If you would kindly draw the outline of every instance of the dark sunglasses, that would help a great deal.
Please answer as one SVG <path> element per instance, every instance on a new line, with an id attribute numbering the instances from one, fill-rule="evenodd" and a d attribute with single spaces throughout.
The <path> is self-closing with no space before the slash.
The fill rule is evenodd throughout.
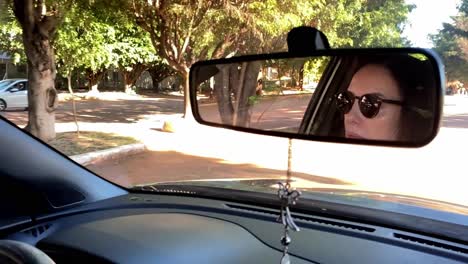
<path id="1" fill-rule="evenodd" d="M 382 103 L 386 103 L 403 106 L 403 102 L 394 100 L 390 100 L 381 98 L 378 94 L 365 94 L 361 96 L 357 96 L 353 94 L 353 93 L 349 91 L 345 91 L 337 94 L 335 99 L 337 108 L 344 114 L 349 113 L 352 108 L 354 104 L 354 100 L 358 99 L 359 108 L 362 114 L 367 118 L 371 118 L 375 117 L 378 113 L 382 104 Z"/>

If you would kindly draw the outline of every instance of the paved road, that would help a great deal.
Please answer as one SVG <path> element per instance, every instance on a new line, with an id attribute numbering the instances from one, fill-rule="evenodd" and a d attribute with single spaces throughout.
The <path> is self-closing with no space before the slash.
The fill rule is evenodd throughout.
<path id="1" fill-rule="evenodd" d="M 124 100 L 120 99 L 108 100 L 86 100 L 76 101 L 78 121 L 84 123 L 110 123 L 133 124 L 146 119 L 152 116 L 160 114 L 177 114 L 183 112 L 183 98 L 174 96 L 159 96 L 157 97 L 149 97 L 137 98 Z M 74 122 L 71 101 L 60 102 L 56 112 L 56 123 L 65 123 Z M 27 123 L 27 111 L 13 111 L 2 112 L 1 114 L 18 125 L 23 126 Z"/>
<path id="2" fill-rule="evenodd" d="M 270 96 L 260 98 L 253 106 L 251 110 L 251 117 L 249 127 L 258 129 L 277 130 L 287 130 L 291 132 L 297 132 L 308 104 L 312 95 L 310 94 L 304 94 L 302 95 Z M 218 108 L 218 104 L 212 103 L 213 104 L 200 105 L 200 110 L 199 112 L 202 119 L 209 122 L 220 123 L 221 120 Z"/>

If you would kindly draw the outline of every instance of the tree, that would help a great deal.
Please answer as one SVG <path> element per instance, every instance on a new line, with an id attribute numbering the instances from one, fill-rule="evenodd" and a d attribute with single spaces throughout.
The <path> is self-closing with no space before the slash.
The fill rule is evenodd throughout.
<path id="1" fill-rule="evenodd" d="M 132 0 L 130 5 L 137 23 L 139 25 L 150 34 L 151 40 L 159 56 L 167 61 L 172 68 L 183 77 L 185 90 L 185 114 L 190 109 L 188 97 L 188 80 L 190 67 L 195 61 L 208 58 L 208 54 L 211 48 L 216 47 L 215 41 L 206 34 L 209 28 L 201 26 L 206 24 L 211 18 L 215 21 L 219 19 L 210 14 L 217 9 L 233 7 L 226 1 L 218 1 L 205 1 L 201 0 L 193 1 L 154 1 Z M 230 36 L 224 37 L 224 43 L 229 42 Z M 218 49 L 223 49 L 223 43 L 218 43 Z"/>
<path id="2" fill-rule="evenodd" d="M 13 13 L 13 11 L 4 1 L 3 6 L 0 6 L 0 52 L 5 52 L 11 56 L 15 64 L 20 62 L 25 63 L 26 61 L 26 57 L 24 52 L 24 48 L 22 38 L 22 30 L 20 26 Z"/>
<path id="3" fill-rule="evenodd" d="M 55 88 L 55 81 L 56 73 L 54 51 L 52 46 L 56 33 L 58 27 L 68 6 L 67 2 L 59 0 L 52 2 L 41 0 L 13 0 L 13 8 L 14 14 L 22 29 L 22 36 L 24 48 L 27 57 L 29 90 L 28 92 L 29 110 L 29 118 L 28 123 L 25 129 L 35 136 L 45 141 L 49 141 L 55 137 L 55 110 L 58 103 L 57 92 Z"/>
<path id="4" fill-rule="evenodd" d="M 196 61 L 200 60 L 225 57 L 230 55 L 285 50 L 285 39 L 287 31 L 295 26 L 304 25 L 316 26 L 327 34 L 331 42 L 335 47 L 342 46 L 383 46 L 403 43 L 401 36 L 402 27 L 411 8 L 401 0 L 383 1 L 353 0 L 349 1 L 339 0 L 314 1 L 306 0 L 293 1 L 273 0 L 262 1 L 256 0 L 222 1 L 186 1 L 182 0 L 156 1 L 130 0 L 130 7 L 139 25 L 150 33 L 153 44 L 161 57 L 167 60 L 170 66 L 184 77 L 187 87 L 189 67 Z M 188 106 L 188 100 L 186 100 L 186 113 Z"/>
<path id="5" fill-rule="evenodd" d="M 160 92 L 158 84 L 162 81 L 167 77 L 175 75 L 174 71 L 166 62 L 162 61 L 155 61 L 151 63 L 150 64 L 148 70 L 149 73 L 152 79 L 153 87 L 154 91 L 156 92 Z"/>
<path id="6" fill-rule="evenodd" d="M 105 72 L 109 67 L 116 66 L 116 56 L 113 51 L 115 46 L 116 34 L 115 25 L 104 22 L 97 17 L 96 12 L 105 12 L 106 10 L 97 9 L 93 6 L 80 2 L 76 2 L 71 5 L 68 13 L 58 32 L 57 40 L 54 44 L 57 56 L 58 71 L 65 77 L 69 77 L 73 71 L 79 70 L 85 73 L 90 91 L 97 92 L 97 87 Z"/>
<path id="7" fill-rule="evenodd" d="M 123 74 L 125 92 L 130 92 L 143 71 L 162 61 L 156 54 L 148 33 L 136 25 L 134 20 L 129 18 L 119 7 L 111 5 L 102 5 L 108 1 L 100 1 L 93 5 L 87 5 L 77 2 L 67 16 L 59 32 L 56 47 L 59 60 L 59 71 L 66 75 L 77 69 L 84 70 L 91 91 L 97 91 L 98 83 L 109 68 L 116 68 Z"/>
<path id="8" fill-rule="evenodd" d="M 148 32 L 142 30 L 142 29 L 135 25 L 133 21 L 127 21 L 129 20 L 120 22 L 116 28 L 117 32 L 116 41 L 114 45 L 114 53 L 117 59 L 117 66 L 121 71 L 124 78 L 125 92 L 128 93 L 132 92 L 132 88 L 142 73 L 148 69 L 152 63 L 155 63 L 160 60 L 158 56 L 156 56 L 155 52 L 150 40 Z M 153 83 L 153 85 L 157 85 L 157 83 Z"/>
<path id="9" fill-rule="evenodd" d="M 453 23 L 444 23 L 442 29 L 435 35 L 430 36 L 434 45 L 434 49 L 441 55 L 445 63 L 445 68 L 448 81 L 453 81 L 458 80 L 464 82 L 468 82 L 468 0 L 463 0 L 458 9 L 458 13 L 453 19 Z"/>
<path id="10" fill-rule="evenodd" d="M 310 24 L 318 28 L 326 34 L 332 47 L 387 47 L 402 46 L 408 42 L 402 37 L 402 33 L 407 20 L 408 15 L 415 6 L 405 4 L 405 0 L 390 0 L 386 1 L 380 0 L 367 0 L 369 1 L 357 0 L 344 1 L 336 0 L 326 0 L 324 6 L 318 10 Z"/>

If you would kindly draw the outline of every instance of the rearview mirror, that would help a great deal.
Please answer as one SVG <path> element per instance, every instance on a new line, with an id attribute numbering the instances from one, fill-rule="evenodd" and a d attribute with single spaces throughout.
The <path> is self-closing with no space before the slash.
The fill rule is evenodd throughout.
<path id="1" fill-rule="evenodd" d="M 395 146 L 418 147 L 428 144 L 437 135 L 441 114 L 443 87 L 444 81 L 442 65 L 436 54 L 428 50 L 407 48 L 403 49 L 349 49 L 316 51 L 306 56 L 294 56 L 288 53 L 248 56 L 200 62 L 193 65 L 190 72 L 190 97 L 194 116 L 198 122 L 208 125 L 262 134 L 321 141 Z"/>

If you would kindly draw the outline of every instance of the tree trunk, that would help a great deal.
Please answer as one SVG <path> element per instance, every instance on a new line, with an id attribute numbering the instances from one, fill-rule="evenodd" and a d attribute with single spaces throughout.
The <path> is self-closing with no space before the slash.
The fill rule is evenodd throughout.
<path id="1" fill-rule="evenodd" d="M 17 0 L 13 2 L 15 16 L 21 25 L 23 32 L 23 42 L 27 60 L 28 70 L 28 82 L 29 86 L 28 95 L 29 110 L 28 117 L 28 123 L 25 129 L 35 136 L 45 141 L 49 141 L 55 138 L 55 110 L 58 104 L 57 92 L 55 88 L 55 81 L 56 73 L 54 53 L 51 44 L 53 40 L 58 23 L 58 13 L 54 16 L 45 16 L 41 13 L 46 9 L 46 4 L 42 2 L 42 8 L 37 8 L 32 0 L 24 1 Z"/>
<path id="2" fill-rule="evenodd" d="M 72 82 L 71 77 L 72 79 L 72 75 L 70 72 L 67 77 L 68 85 L 68 89 L 72 99 L 73 115 L 77 131 L 76 129 L 78 137 L 80 133 L 79 126 L 77 118 L 77 113 L 75 99 L 72 87 Z"/>
<path id="3" fill-rule="evenodd" d="M 130 94 L 137 92 L 132 89 L 136 84 L 136 83 L 141 75 L 147 68 L 147 66 L 142 64 L 137 64 L 133 65 L 132 70 L 128 71 L 124 69 L 123 68 L 122 72 L 124 79 L 124 81 L 125 93 Z"/>
<path id="4" fill-rule="evenodd" d="M 165 79 L 167 77 L 174 75 L 174 71 L 173 70 L 168 67 L 170 66 L 161 63 L 161 64 L 154 65 L 147 70 L 150 74 L 152 79 L 153 87 L 156 93 L 159 93 L 159 83 Z"/>
<path id="5" fill-rule="evenodd" d="M 300 91 L 301 91 L 305 90 L 303 89 L 304 73 L 304 64 L 302 64 L 300 69 L 299 72 L 299 87 Z"/>
<path id="6" fill-rule="evenodd" d="M 126 94 L 131 94 L 133 93 L 132 86 L 132 82 L 130 76 L 129 78 L 130 72 L 124 71 L 122 71 L 123 77 L 124 86 L 124 90 Z"/>
<path id="7" fill-rule="evenodd" d="M 214 92 L 217 102 L 221 120 L 223 124 L 232 125 L 233 123 L 233 117 L 234 109 L 232 104 L 230 86 L 230 80 L 229 76 L 230 71 L 229 67 L 225 66 L 219 66 L 220 70 L 214 77 Z"/>
<path id="8" fill-rule="evenodd" d="M 159 84 L 162 80 L 160 80 L 160 77 L 156 74 L 150 70 L 149 72 L 152 80 L 153 91 L 156 93 L 160 93 Z"/>
<path id="9" fill-rule="evenodd" d="M 135 93 L 132 88 L 132 85 L 128 84 L 125 84 L 125 93 L 128 94 L 133 94 Z"/>
<path id="10" fill-rule="evenodd" d="M 23 35 L 25 48 L 28 55 L 28 63 L 30 70 L 28 77 L 29 88 L 28 95 L 29 109 L 28 118 L 28 123 L 25 129 L 35 136 L 45 141 L 49 141 L 55 138 L 55 112 L 58 102 L 57 92 L 55 88 L 55 76 L 56 76 L 53 50 L 51 49 L 49 40 L 41 40 L 41 35 L 32 33 Z"/>
<path id="11" fill-rule="evenodd" d="M 93 84 L 92 83 L 90 90 L 91 93 L 99 93 L 98 86 L 98 82 L 97 82 Z"/>
<path id="12" fill-rule="evenodd" d="M 55 72 L 50 70 L 42 72 L 29 61 L 28 62 L 31 68 L 28 78 L 29 85 L 28 98 L 29 106 L 28 123 L 25 129 L 33 135 L 47 142 L 55 138 L 56 134 L 55 129 L 55 112 L 58 102 L 57 93 L 54 86 L 55 76 Z M 33 51 L 30 53 L 37 53 Z"/>
<path id="13" fill-rule="evenodd" d="M 291 71 L 290 69 L 291 85 L 292 87 L 290 88 L 296 88 L 298 83 L 297 79 L 296 78 L 296 68 L 294 67 L 292 67 Z"/>
<path id="14" fill-rule="evenodd" d="M 228 96 L 234 95 L 234 100 L 237 100 L 237 93 L 239 85 L 240 79 L 240 72 L 241 72 L 238 68 L 239 65 L 234 64 L 229 67 L 229 91 Z"/>
<path id="15" fill-rule="evenodd" d="M 234 124 L 237 126 L 248 127 L 250 122 L 251 110 L 251 104 L 249 98 L 255 95 L 257 84 L 257 80 L 261 66 L 261 62 L 251 62 L 249 63 L 243 63 L 240 76 L 237 94 L 238 94 L 237 99 L 234 118 Z"/>
<path id="16" fill-rule="evenodd" d="M 283 74 L 283 71 L 281 69 L 281 65 L 278 65 L 277 71 L 278 75 L 279 85 L 279 92 L 278 94 L 284 95 L 283 89 L 283 85 L 281 81 L 281 78 Z"/>
<path id="17" fill-rule="evenodd" d="M 211 77 L 209 80 L 209 99 L 213 99 L 214 95 L 214 77 Z"/>
<path id="18" fill-rule="evenodd" d="M 188 70 L 183 74 L 184 88 L 184 116 L 182 116 L 186 119 L 192 119 L 194 118 L 192 112 L 190 99 L 190 95 L 189 76 L 189 72 Z"/>
<path id="19" fill-rule="evenodd" d="M 96 73 L 90 70 L 87 71 L 88 86 L 89 90 L 92 94 L 99 93 L 98 86 L 99 83 L 104 75 L 105 72 L 103 71 L 96 72 Z"/>

